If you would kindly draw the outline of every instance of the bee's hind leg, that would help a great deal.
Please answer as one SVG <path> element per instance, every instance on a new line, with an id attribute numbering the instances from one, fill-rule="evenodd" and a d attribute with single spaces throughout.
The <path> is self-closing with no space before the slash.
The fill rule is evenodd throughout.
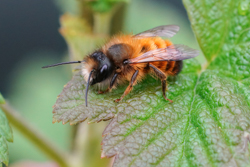
<path id="1" fill-rule="evenodd" d="M 136 83 L 137 82 L 135 82 L 139 72 L 139 70 L 136 70 L 132 77 L 129 85 L 124 92 L 120 99 L 116 99 L 115 102 L 119 102 L 120 101 L 131 91 L 133 87 Z"/>
<path id="2" fill-rule="evenodd" d="M 98 91 L 98 94 L 103 94 L 109 92 L 113 87 L 118 75 L 119 74 L 115 73 L 111 80 L 109 87 L 104 91 Z"/>
<path id="3" fill-rule="evenodd" d="M 153 69 L 153 70 L 157 76 L 161 79 L 162 87 L 163 96 L 165 99 L 166 100 L 170 102 L 170 103 L 174 103 L 173 102 L 172 100 L 167 98 L 166 95 L 166 88 L 167 90 L 166 86 L 166 82 L 167 76 L 159 69 L 153 65 L 151 64 L 148 65 Z"/>
<path id="4" fill-rule="evenodd" d="M 163 95 L 165 99 L 166 100 L 170 102 L 170 103 L 174 103 L 173 102 L 172 100 L 167 98 L 166 95 L 166 80 L 162 80 L 161 83 L 162 81 L 162 89 Z"/>

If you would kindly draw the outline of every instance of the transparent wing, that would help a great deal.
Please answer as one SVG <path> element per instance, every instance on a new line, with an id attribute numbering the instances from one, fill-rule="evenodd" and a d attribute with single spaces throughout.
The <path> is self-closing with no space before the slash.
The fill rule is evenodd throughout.
<path id="1" fill-rule="evenodd" d="M 147 52 L 138 57 L 131 59 L 128 60 L 129 65 L 130 64 L 141 63 L 159 61 L 175 61 L 187 59 L 195 57 L 199 55 L 199 51 L 191 48 L 187 46 L 183 45 L 180 45 L 176 44 L 178 45 L 173 45 L 166 47 L 168 48 L 163 48 L 150 51 Z"/>
<path id="2" fill-rule="evenodd" d="M 159 36 L 164 37 L 170 38 L 174 36 L 179 30 L 179 26 L 175 25 L 162 25 L 164 26 L 159 26 L 146 31 L 140 33 L 133 36 L 133 37 L 138 38 L 143 38 Z"/>

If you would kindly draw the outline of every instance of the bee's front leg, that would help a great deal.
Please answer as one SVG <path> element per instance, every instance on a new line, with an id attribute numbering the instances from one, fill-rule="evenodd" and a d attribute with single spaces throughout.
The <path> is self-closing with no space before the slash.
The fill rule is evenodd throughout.
<path id="1" fill-rule="evenodd" d="M 111 90 L 112 90 L 113 87 L 118 75 L 119 74 L 115 73 L 111 80 L 109 87 L 104 91 L 98 91 L 98 94 L 103 94 L 109 92 Z"/>
<path id="2" fill-rule="evenodd" d="M 119 102 L 120 101 L 131 91 L 133 87 L 136 83 L 137 82 L 135 82 L 139 72 L 139 70 L 136 70 L 132 77 L 129 85 L 124 92 L 120 99 L 116 99 L 115 102 Z"/>

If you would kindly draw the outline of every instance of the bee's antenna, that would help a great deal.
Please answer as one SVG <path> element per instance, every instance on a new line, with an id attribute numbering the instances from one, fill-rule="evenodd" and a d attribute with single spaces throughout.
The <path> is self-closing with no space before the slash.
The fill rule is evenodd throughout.
<path id="1" fill-rule="evenodd" d="M 72 61 L 70 62 L 64 62 L 50 65 L 46 66 L 41 67 L 43 68 L 47 68 L 61 65 L 68 64 L 80 63 L 83 61 Z"/>
<path id="2" fill-rule="evenodd" d="M 90 73 L 88 78 L 86 90 L 85 95 L 85 102 L 87 108 L 87 98 L 89 86 L 90 83 L 90 79 L 94 70 L 94 68 Z"/>

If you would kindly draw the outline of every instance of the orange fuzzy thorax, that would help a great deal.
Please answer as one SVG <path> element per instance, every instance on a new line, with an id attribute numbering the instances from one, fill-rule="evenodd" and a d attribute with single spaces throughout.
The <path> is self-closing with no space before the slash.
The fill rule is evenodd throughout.
<path id="1" fill-rule="evenodd" d="M 113 37 L 100 49 L 107 55 L 107 51 L 112 45 L 119 44 L 125 44 L 130 45 L 132 49 L 131 53 L 133 54 L 128 55 L 128 59 L 130 59 L 135 58 L 140 56 L 144 53 L 153 50 L 161 48 L 165 48 L 168 46 L 172 45 L 172 42 L 168 40 L 165 40 L 159 37 L 141 38 L 134 38 L 133 35 L 117 35 Z M 132 64 L 130 65 L 134 67 L 134 69 L 139 70 L 139 74 L 137 78 L 137 82 L 140 82 L 145 76 L 150 71 L 145 72 L 144 68 L 146 67 L 148 63 L 140 63 L 138 64 Z M 167 65 L 169 62 L 167 61 L 163 61 L 165 62 L 152 62 L 152 64 L 166 72 L 165 69 Z M 133 72 L 128 72 L 120 78 L 118 82 L 124 82 L 125 80 L 130 81 L 131 78 L 133 74 Z"/>
<path id="2" fill-rule="evenodd" d="M 172 42 L 168 40 L 165 40 L 159 37 L 149 38 L 133 38 L 133 35 L 117 35 L 113 37 L 102 47 L 102 51 L 106 54 L 106 52 L 112 45 L 119 44 L 123 43 L 124 44 L 130 45 L 133 49 L 133 53 L 134 54 L 130 55 L 129 59 L 137 57 L 143 54 L 141 51 L 142 51 L 142 48 L 145 48 L 145 52 L 161 48 L 165 48 L 168 46 L 172 45 Z"/>

